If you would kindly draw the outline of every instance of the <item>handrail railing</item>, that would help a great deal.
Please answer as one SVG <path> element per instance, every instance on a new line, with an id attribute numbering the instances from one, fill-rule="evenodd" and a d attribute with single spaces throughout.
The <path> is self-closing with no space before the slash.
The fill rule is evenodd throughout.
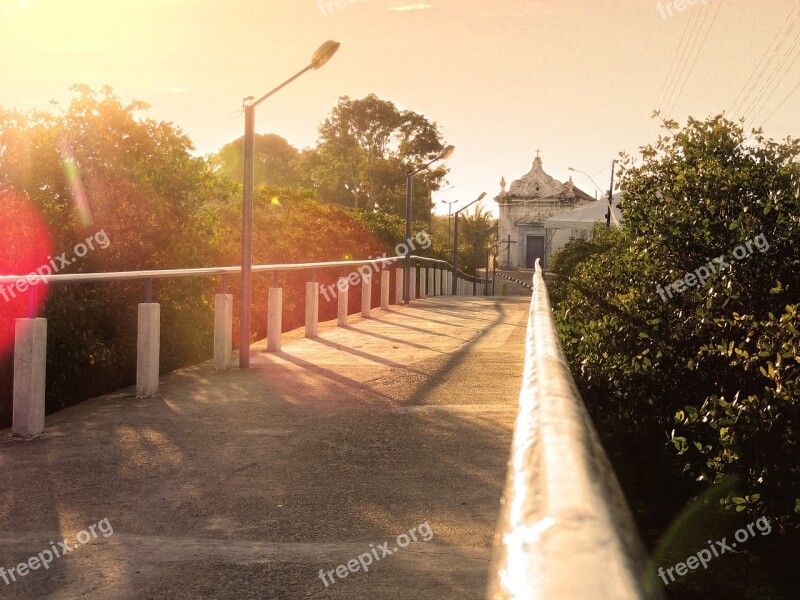
<path id="1" fill-rule="evenodd" d="M 223 370 L 231 366 L 233 321 L 233 295 L 227 292 L 229 277 L 242 271 L 238 266 L 95 273 L 42 273 L 45 269 L 25 275 L 0 275 L 0 286 L 10 284 L 16 287 L 21 294 L 27 292 L 27 318 L 17 318 L 15 325 L 15 354 L 27 357 L 14 363 L 13 435 L 32 440 L 44 431 L 46 362 L 47 350 L 47 319 L 39 317 L 40 305 L 37 284 L 69 284 L 134 281 L 144 282 L 144 301 L 137 307 L 137 396 L 152 396 L 158 391 L 160 367 L 161 305 L 153 300 L 154 280 L 206 276 L 222 276 L 222 291 L 214 297 L 214 369 Z M 385 265 L 400 261 L 405 255 L 357 260 L 253 265 L 250 272 L 274 273 L 273 285 L 269 290 L 267 324 L 267 351 L 279 351 L 281 346 L 283 293 L 278 277 L 281 272 L 310 271 L 310 279 L 305 286 L 305 337 L 318 337 L 320 295 L 330 302 L 329 292 L 337 299 L 337 326 L 346 326 L 349 313 L 348 290 L 359 282 L 350 282 L 354 272 L 339 278 L 335 285 L 321 290 L 316 270 L 340 267 L 359 267 L 361 295 L 361 316 L 369 319 L 372 306 L 372 273 L 361 273 L 367 264 L 377 272 Z M 415 263 L 434 267 L 419 269 L 419 298 L 448 295 L 446 283 L 455 271 L 446 261 L 411 255 Z M 380 307 L 389 310 L 392 273 L 385 269 L 380 275 Z M 395 303 L 400 305 L 403 273 L 399 268 L 395 275 Z M 478 280 L 455 269 L 461 287 L 459 294 L 467 295 L 465 282 Z M 417 277 L 416 271 L 411 280 L 416 287 Z"/>
<path id="2" fill-rule="evenodd" d="M 651 579 L 645 576 L 644 566 L 646 559 L 631 513 L 574 382 L 560 344 L 540 266 L 537 259 L 527 331 L 525 366 L 506 484 L 487 593 L 489 600 L 520 599 L 573 600 L 592 599 L 637 600 L 661 598 L 660 586 L 647 585 Z"/>
<path id="3" fill-rule="evenodd" d="M 53 274 L 38 278 L 43 282 L 58 284 L 107 282 L 179 278 L 201 276 L 234 275 L 240 272 L 241 266 L 230 266 L 226 267 L 210 267 L 152 270 L 93 273 Z M 278 272 L 293 271 L 374 264 L 389 264 L 403 260 L 404 255 L 384 258 L 359 260 L 332 261 L 307 263 L 261 264 L 252 266 L 252 272 Z M 412 260 L 443 265 L 452 271 L 452 265 L 446 261 L 412 255 Z M 30 275 L 0 275 L 0 284 L 12 284 L 26 278 Z M 472 281 L 473 277 L 459 269 L 458 273 L 464 278 Z M 477 278 L 481 283 L 484 279 Z"/>

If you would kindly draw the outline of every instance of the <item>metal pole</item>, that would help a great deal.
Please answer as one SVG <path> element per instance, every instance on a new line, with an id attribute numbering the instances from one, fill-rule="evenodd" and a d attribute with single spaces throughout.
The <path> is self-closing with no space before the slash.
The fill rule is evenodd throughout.
<path id="1" fill-rule="evenodd" d="M 458 294 L 458 269 L 459 249 L 458 245 L 459 231 L 459 220 L 458 218 L 459 214 L 457 210 L 455 214 L 454 231 L 454 242 L 453 265 L 452 292 L 454 296 Z"/>
<path id="2" fill-rule="evenodd" d="M 404 269 L 403 293 L 404 303 L 409 304 L 410 277 L 411 259 L 410 249 L 408 245 L 411 235 L 412 203 L 412 181 L 413 173 L 409 170 L 406 175 L 407 190 L 406 199 L 406 225 L 405 229 L 407 253 L 406 253 Z"/>
<path id="3" fill-rule="evenodd" d="M 487 246 L 486 253 L 486 266 L 485 273 L 484 296 L 488 296 L 488 284 L 489 278 L 488 280 L 489 258 L 489 250 Z"/>
<path id="4" fill-rule="evenodd" d="M 452 203 L 448 203 L 448 243 L 452 242 L 451 241 L 451 223 L 452 207 Z"/>
<path id="5" fill-rule="evenodd" d="M 606 219 L 607 228 L 610 228 L 611 216 L 611 212 L 613 193 L 614 171 L 616 160 L 612 160 L 611 173 L 611 182 L 609 190 L 608 199 L 608 203 Z"/>
<path id="6" fill-rule="evenodd" d="M 473 262 L 473 296 L 477 296 L 477 260 L 478 244 L 478 240 L 476 239 L 473 244 L 474 245 Z"/>
<path id="7" fill-rule="evenodd" d="M 492 296 L 495 296 L 496 293 L 495 288 L 496 274 L 497 260 L 498 260 L 496 248 L 495 249 L 493 265 L 492 289 Z"/>
<path id="8" fill-rule="evenodd" d="M 253 203 L 255 144 L 255 105 L 248 105 L 245 110 L 244 167 L 243 191 L 242 229 L 241 297 L 240 316 L 240 333 L 239 366 L 246 369 L 250 366 L 251 308 L 252 254 Z"/>

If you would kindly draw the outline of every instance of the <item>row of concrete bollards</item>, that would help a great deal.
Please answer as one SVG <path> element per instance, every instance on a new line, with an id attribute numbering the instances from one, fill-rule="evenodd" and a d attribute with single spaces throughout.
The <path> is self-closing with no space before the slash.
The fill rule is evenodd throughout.
<path id="1" fill-rule="evenodd" d="M 12 436 L 32 440 L 44 432 L 47 334 L 47 318 L 29 318 L 16 320 L 15 340 Z M 157 394 L 159 386 L 161 316 L 160 303 L 147 302 L 138 305 L 137 368 L 136 391 L 137 397 L 150 397 Z M 226 369 L 232 365 L 233 295 L 224 293 L 215 296 L 214 356 L 213 365 L 218 370 Z M 417 269 L 412 267 L 409 285 L 409 295 L 411 299 L 433 296 L 450 296 L 452 287 L 452 272 L 433 268 L 421 268 L 417 278 Z M 282 287 L 269 288 L 267 346 L 268 351 L 277 351 L 281 349 L 282 309 Z M 319 282 L 307 282 L 305 298 L 305 336 L 311 338 L 318 336 L 319 318 Z M 349 281 L 343 277 L 337 284 L 338 306 L 337 323 L 339 327 L 347 326 Z M 361 317 L 370 318 L 372 299 L 371 274 L 362 275 Z M 382 270 L 380 304 L 382 310 L 389 310 L 391 271 Z M 396 287 L 395 304 L 403 304 L 403 267 L 395 268 Z M 468 280 L 458 278 L 457 289 L 459 296 L 472 293 Z"/>

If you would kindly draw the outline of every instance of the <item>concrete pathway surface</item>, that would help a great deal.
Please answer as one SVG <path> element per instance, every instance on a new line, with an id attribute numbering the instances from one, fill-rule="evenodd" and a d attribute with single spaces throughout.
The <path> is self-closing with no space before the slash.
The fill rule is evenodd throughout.
<path id="1" fill-rule="evenodd" d="M 252 370 L 217 372 L 207 363 L 164 375 L 158 397 L 136 400 L 131 389 L 84 402 L 47 418 L 46 436 L 33 442 L 11 441 L 8 429 L 0 434 L 0 569 L 0 598 L 207 598 L 458 599 L 483 597 L 521 379 L 528 297 L 438 298 L 415 302 L 410 308 L 374 311 L 371 320 L 353 316 L 347 329 L 321 323 L 319 339 L 304 339 L 301 331 L 284 334 L 283 351 L 269 355 L 261 343 L 254 346 Z"/>

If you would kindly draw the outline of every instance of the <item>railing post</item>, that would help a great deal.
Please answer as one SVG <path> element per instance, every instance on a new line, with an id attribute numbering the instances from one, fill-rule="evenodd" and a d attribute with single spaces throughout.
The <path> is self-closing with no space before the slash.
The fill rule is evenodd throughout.
<path id="1" fill-rule="evenodd" d="M 273 352 L 280 351 L 281 347 L 282 321 L 282 288 L 278 287 L 270 287 L 268 295 L 268 311 L 267 350 Z"/>
<path id="2" fill-rule="evenodd" d="M 389 310 L 390 284 L 390 272 L 386 270 L 381 270 L 381 309 L 387 311 Z"/>
<path id="3" fill-rule="evenodd" d="M 151 302 L 138 304 L 137 368 L 137 397 L 151 397 L 157 394 L 159 386 L 160 336 L 160 304 Z"/>
<path id="4" fill-rule="evenodd" d="M 214 340 L 214 355 L 213 362 L 215 370 L 225 370 L 231 365 L 232 347 L 233 305 L 233 295 L 224 293 L 215 295 L 215 317 Z"/>
<path id="5" fill-rule="evenodd" d="M 306 283 L 305 312 L 305 337 L 310 338 L 318 337 L 319 292 L 319 283 L 311 281 Z"/>
<path id="6" fill-rule="evenodd" d="M 338 296 L 338 304 L 337 325 L 340 327 L 346 327 L 348 319 L 348 307 L 349 285 L 348 279 L 344 277 L 340 277 L 337 284 Z"/>
<path id="7" fill-rule="evenodd" d="M 395 304 L 401 305 L 403 301 L 403 291 L 404 285 L 403 281 L 404 271 L 402 267 L 399 267 L 395 269 L 396 278 L 395 285 Z"/>
<path id="8" fill-rule="evenodd" d="M 409 286 L 409 296 L 410 300 L 416 299 L 417 283 L 417 267 L 410 267 Z"/>
<path id="9" fill-rule="evenodd" d="M 361 308 L 361 316 L 364 318 L 369 318 L 371 310 L 371 273 L 362 275 L 362 285 Z"/>
<path id="10" fill-rule="evenodd" d="M 31 440 L 44 432 L 47 329 L 47 319 L 41 318 L 17 319 L 15 323 L 15 333 L 12 436 Z"/>

